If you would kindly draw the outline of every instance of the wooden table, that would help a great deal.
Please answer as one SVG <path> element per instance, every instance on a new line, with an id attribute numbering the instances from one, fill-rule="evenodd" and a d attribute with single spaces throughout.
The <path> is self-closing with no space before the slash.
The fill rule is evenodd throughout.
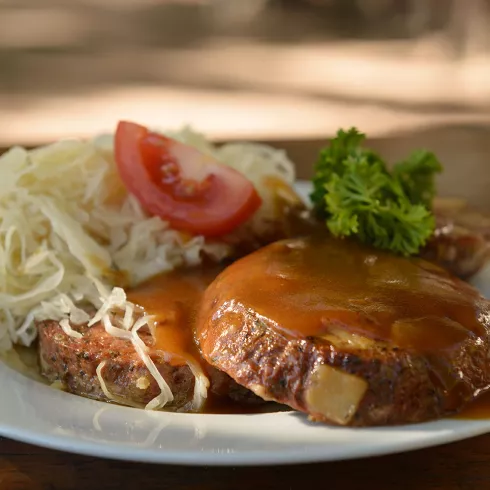
<path id="1" fill-rule="evenodd" d="M 438 490 L 490 490 L 490 434 L 469 440 L 440 447 L 391 456 L 344 462 L 282 467 L 231 468 L 159 466 L 112 461 L 57 452 L 0 438 L 0 490 L 20 490 L 135 489 L 148 490 L 155 488 L 178 490 L 211 489 L 302 489 L 321 481 L 321 488 L 351 490 L 355 489 Z M 469 199 L 473 204 L 485 209 L 490 209 L 490 129 L 483 127 L 451 127 L 428 129 L 406 134 L 387 137 L 371 142 L 376 149 L 391 160 L 401 157 L 411 148 L 426 147 L 434 150 L 444 162 L 446 170 L 439 183 L 443 194 L 455 194 Z M 322 142 L 284 142 L 278 145 L 287 148 L 293 160 L 299 162 L 299 177 L 306 178 L 311 175 L 312 163 Z"/>
<path id="2" fill-rule="evenodd" d="M 306 489 L 320 483 L 320 488 L 351 490 L 357 489 L 398 490 L 490 490 L 490 434 L 469 440 L 440 447 L 391 456 L 344 462 L 282 467 L 227 468 L 162 466 L 103 460 L 97 458 L 72 455 L 44 449 L 0 438 L 0 490 L 62 490 L 131 489 L 151 490 L 155 488 L 177 490 L 239 490 Z"/>

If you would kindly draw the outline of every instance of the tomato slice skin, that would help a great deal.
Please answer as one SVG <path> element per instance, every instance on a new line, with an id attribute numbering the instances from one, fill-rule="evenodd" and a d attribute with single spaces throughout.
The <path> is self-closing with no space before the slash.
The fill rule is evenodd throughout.
<path id="1" fill-rule="evenodd" d="M 261 199 L 251 182 L 242 174 L 194 148 L 162 135 L 149 131 L 146 127 L 127 121 L 119 121 L 115 135 L 115 158 L 119 173 L 127 189 L 135 196 L 146 211 L 170 223 L 173 228 L 194 234 L 215 237 L 228 234 L 252 216 L 262 203 Z"/>

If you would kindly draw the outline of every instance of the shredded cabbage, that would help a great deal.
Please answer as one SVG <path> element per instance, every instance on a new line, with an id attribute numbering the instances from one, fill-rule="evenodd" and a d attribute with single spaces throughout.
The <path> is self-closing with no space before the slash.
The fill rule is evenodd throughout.
<path id="1" fill-rule="evenodd" d="M 150 408 L 160 408 L 174 397 L 145 352 L 145 347 L 134 328 L 134 306 L 129 305 L 123 288 L 133 286 L 155 275 L 181 267 L 199 264 L 203 253 L 218 260 L 230 255 L 232 246 L 216 240 L 208 240 L 201 236 L 187 237 L 157 217 L 148 216 L 134 196 L 128 194 L 119 177 L 114 160 L 112 136 L 104 135 L 87 141 L 65 140 L 30 151 L 16 146 L 0 156 L 0 353 L 8 351 L 16 342 L 28 346 L 36 339 L 35 321 L 47 319 L 57 320 L 66 334 L 79 339 L 73 325 L 102 321 L 107 333 L 130 341 L 161 388 L 162 394 L 150 403 Z M 253 220 L 253 226 L 263 227 L 275 212 L 271 188 L 265 184 L 264 176 L 273 176 L 291 185 L 294 180 L 294 167 L 284 152 L 262 145 L 247 143 L 226 144 L 220 147 L 212 144 L 200 134 L 187 127 L 168 135 L 193 146 L 244 173 L 255 185 L 264 203 Z M 193 404 L 195 410 L 203 404 L 209 382 L 198 366 L 191 365 L 191 369 L 197 378 Z M 121 320 L 116 322 L 111 314 L 113 307 L 124 312 Z M 99 312 L 91 320 L 86 312 L 88 307 Z M 97 374 L 103 384 L 100 369 Z"/>

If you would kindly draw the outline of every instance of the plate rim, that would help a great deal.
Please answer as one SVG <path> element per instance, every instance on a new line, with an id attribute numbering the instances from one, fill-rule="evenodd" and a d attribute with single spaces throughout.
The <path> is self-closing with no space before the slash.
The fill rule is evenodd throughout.
<path id="1" fill-rule="evenodd" d="M 335 452 L 328 450 L 333 441 L 325 440 L 323 446 L 313 445 L 309 450 L 298 452 L 293 444 L 288 445 L 279 451 L 249 450 L 233 452 L 203 451 L 202 447 L 185 451 L 151 447 L 138 449 L 133 446 L 121 444 L 117 441 L 90 441 L 74 435 L 56 434 L 54 423 L 50 429 L 52 433 L 35 430 L 23 423 L 6 423 L 0 419 L 0 436 L 41 447 L 80 455 L 132 462 L 186 466 L 277 466 L 353 460 L 403 453 L 452 443 L 490 433 L 490 420 L 441 419 L 436 421 L 402 426 L 359 428 L 329 427 L 335 431 L 362 432 L 366 436 L 380 434 L 390 437 L 390 432 L 397 434 L 405 434 L 400 440 L 391 443 L 387 442 L 374 448 L 366 444 L 356 447 L 356 441 L 350 449 Z M 39 382 L 26 377 L 8 366 L 0 359 L 0 388 L 8 378 L 22 388 L 18 400 L 23 399 L 23 395 L 34 390 L 41 394 L 42 398 L 56 402 L 55 392 L 62 398 L 64 404 L 72 405 L 76 401 L 93 411 L 109 406 L 127 421 L 132 419 L 131 414 L 149 413 L 138 409 L 113 405 L 80 397 L 69 393 L 61 392 Z M 193 420 L 211 417 L 216 421 L 223 421 L 246 417 L 264 421 L 281 418 L 285 421 L 287 416 L 294 416 L 306 420 L 306 416 L 293 411 L 262 414 L 244 415 L 210 414 L 178 414 L 167 412 L 154 413 L 162 422 L 166 417 L 168 426 L 187 418 L 190 426 Z M 0 399 L 0 414 L 6 402 L 6 396 Z M 421 432 L 427 436 L 416 438 L 410 437 Z M 235 424 L 225 423 L 224 428 L 230 428 Z M 14 410 L 20 411 L 22 407 L 13 405 Z"/>

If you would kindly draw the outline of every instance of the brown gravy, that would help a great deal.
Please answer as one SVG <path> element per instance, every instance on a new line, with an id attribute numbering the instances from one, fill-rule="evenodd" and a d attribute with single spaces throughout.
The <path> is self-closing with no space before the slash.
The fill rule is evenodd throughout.
<path id="1" fill-rule="evenodd" d="M 206 287 L 211 283 L 225 266 L 209 266 L 168 273 L 157 276 L 128 292 L 128 299 L 144 309 L 146 313 L 155 316 L 157 323 L 155 348 L 162 350 L 171 355 L 170 361 L 176 365 L 185 364 L 187 360 L 194 360 L 200 363 L 204 363 L 194 338 L 194 326 L 197 310 Z M 219 396 L 209 391 L 203 412 L 207 414 L 248 414 L 273 412 L 286 409 L 280 405 L 274 403 L 252 404 L 241 403 L 224 396 Z"/>
<path id="2" fill-rule="evenodd" d="M 454 416 L 453 418 L 471 420 L 479 420 L 490 419 L 490 391 L 488 391 L 480 396 L 469 404 L 462 412 Z"/>
<path id="3" fill-rule="evenodd" d="M 269 413 L 283 411 L 289 411 L 293 409 L 273 402 L 259 403 L 242 403 L 233 400 L 227 397 L 212 395 L 214 394 L 208 392 L 208 398 L 206 401 L 204 408 L 204 414 L 252 414 Z"/>
<path id="4" fill-rule="evenodd" d="M 402 348 L 412 349 L 425 353 L 432 353 L 450 349 L 471 338 L 475 339 L 485 335 L 484 321 L 489 322 L 488 317 L 482 320 L 480 298 L 472 287 L 454 278 L 441 268 L 419 259 L 406 259 L 368 248 L 348 240 L 320 239 L 299 239 L 276 243 L 235 263 L 222 274 L 222 281 L 230 282 L 229 274 L 233 274 L 233 285 L 224 291 L 225 298 L 220 298 L 220 302 L 237 300 L 276 323 L 277 328 L 290 335 L 303 337 L 328 335 L 333 327 L 374 339 L 389 341 Z"/>
<path id="5" fill-rule="evenodd" d="M 128 299 L 137 305 L 143 308 L 146 313 L 155 317 L 157 323 L 155 348 L 162 350 L 171 355 L 171 363 L 178 365 L 185 364 L 189 358 L 201 362 L 201 357 L 194 339 L 194 324 L 198 307 L 205 289 L 217 276 L 223 267 L 212 266 L 214 267 L 202 267 L 181 271 L 175 271 L 157 276 L 128 292 Z"/>

